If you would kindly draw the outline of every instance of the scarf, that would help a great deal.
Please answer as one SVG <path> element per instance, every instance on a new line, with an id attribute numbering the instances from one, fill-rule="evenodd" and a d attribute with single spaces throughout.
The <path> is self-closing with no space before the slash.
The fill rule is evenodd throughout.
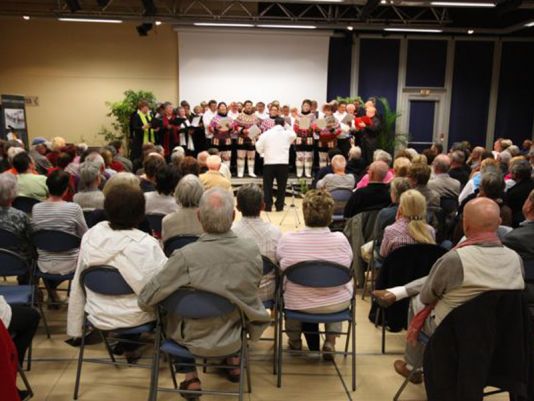
<path id="1" fill-rule="evenodd" d="M 407 340 L 409 344 L 416 345 L 419 334 L 423 327 L 426 320 L 431 313 L 435 306 L 435 304 L 427 305 L 427 306 L 415 315 L 410 323 L 407 334 Z M 465 240 L 457 244 L 453 249 L 454 250 L 460 249 L 469 246 L 479 245 L 502 246 L 502 244 L 496 232 L 481 232 L 469 237 Z"/>

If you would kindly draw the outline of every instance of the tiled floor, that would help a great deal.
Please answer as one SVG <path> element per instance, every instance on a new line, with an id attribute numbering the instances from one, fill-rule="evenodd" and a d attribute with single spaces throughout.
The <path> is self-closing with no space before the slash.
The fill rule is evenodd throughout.
<path id="1" fill-rule="evenodd" d="M 335 364 L 323 361 L 316 355 L 301 356 L 285 354 L 284 359 L 283 388 L 277 388 L 275 377 L 272 373 L 273 344 L 269 340 L 253 344 L 251 350 L 252 383 L 253 391 L 245 396 L 246 401 L 278 401 L 282 400 L 303 401 L 338 401 L 351 400 L 374 401 L 391 400 L 403 379 L 392 370 L 393 361 L 399 358 L 403 350 L 404 334 L 387 334 L 388 354 L 382 355 L 380 351 L 380 329 L 371 324 L 367 318 L 369 307 L 369 299 L 363 300 L 357 297 L 357 359 L 357 391 L 346 392 L 340 379 L 340 374 L 350 389 L 350 360 L 337 355 Z M 64 343 L 66 310 L 47 313 L 54 334 L 49 341 L 41 328 L 34 342 L 34 361 L 32 369 L 28 376 L 35 393 L 34 401 L 72 401 L 78 350 Z M 83 401 L 143 401 L 147 399 L 149 383 L 149 371 L 145 369 L 123 368 L 90 364 L 84 364 L 82 375 L 81 390 L 79 399 Z M 226 390 L 237 388 L 216 373 L 210 373 L 201 376 L 204 389 L 214 385 Z M 426 400 L 423 385 L 409 385 L 402 396 L 402 400 Z M 294 230 L 297 225 L 295 211 L 290 209 L 282 227 L 283 231 Z M 160 372 L 160 385 L 171 386 L 170 373 L 163 362 Z M 89 347 L 86 357 L 105 356 L 104 348 L 102 344 Z M 268 214 L 272 223 L 278 225 L 284 216 L 284 212 Z M 174 394 L 161 394 L 157 400 L 179 400 L 181 396 Z M 236 398 L 203 396 L 204 400 L 218 399 L 223 400 Z M 265 333 L 265 337 L 272 337 L 272 328 Z M 341 337 L 337 345 L 339 350 L 344 341 Z M 492 400 L 507 399 L 503 397 L 491 397 Z M 46 361 L 55 357 L 60 361 Z M 301 224 L 303 216 L 299 210 Z"/>

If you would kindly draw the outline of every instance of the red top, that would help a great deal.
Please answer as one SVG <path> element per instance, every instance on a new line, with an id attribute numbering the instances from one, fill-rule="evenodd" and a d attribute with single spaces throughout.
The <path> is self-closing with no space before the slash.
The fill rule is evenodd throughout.
<path id="1" fill-rule="evenodd" d="M 2 401 L 21 401 L 16 386 L 18 358 L 16 349 L 10 335 L 0 319 L 0 392 Z"/>

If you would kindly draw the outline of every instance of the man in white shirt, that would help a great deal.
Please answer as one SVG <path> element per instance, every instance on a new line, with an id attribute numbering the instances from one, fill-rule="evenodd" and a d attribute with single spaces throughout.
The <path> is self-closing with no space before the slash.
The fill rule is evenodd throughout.
<path id="1" fill-rule="evenodd" d="M 338 104 L 337 111 L 334 113 L 333 114 L 337 121 L 341 123 L 343 121 L 347 114 L 346 109 L 347 105 L 345 101 L 340 101 Z"/>
<path id="2" fill-rule="evenodd" d="M 217 102 L 214 100 L 210 100 L 208 104 L 208 107 L 204 113 L 202 117 L 203 125 L 204 125 L 206 138 L 210 138 L 213 136 L 209 131 L 209 126 L 213 118 L 217 113 Z"/>
<path id="3" fill-rule="evenodd" d="M 285 121 L 282 117 L 275 117 L 275 126 L 271 129 L 266 131 L 261 135 L 256 143 L 256 151 L 264 157 L 263 180 L 265 211 L 270 212 L 272 209 L 272 189 L 274 180 L 276 177 L 277 186 L 277 190 L 275 206 L 277 211 L 283 211 L 285 196 L 285 191 L 288 175 L 289 153 L 290 146 L 296 138 L 296 133 L 292 130 L 288 130 L 284 129 Z"/>

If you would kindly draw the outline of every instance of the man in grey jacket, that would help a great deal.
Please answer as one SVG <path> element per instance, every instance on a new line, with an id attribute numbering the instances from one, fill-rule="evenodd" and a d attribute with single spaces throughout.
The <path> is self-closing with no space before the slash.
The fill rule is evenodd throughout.
<path id="1" fill-rule="evenodd" d="M 432 166 L 434 175 L 433 176 L 428 183 L 428 188 L 437 192 L 441 198 L 458 198 L 461 185 L 459 181 L 450 177 L 448 173 L 450 168 L 451 161 L 448 155 L 439 154 L 433 161 Z"/>
<path id="2" fill-rule="evenodd" d="M 232 195 L 226 189 L 214 188 L 203 194 L 199 205 L 198 216 L 205 233 L 194 243 L 174 252 L 160 273 L 155 276 L 143 289 L 139 297 L 139 305 L 143 308 L 148 308 L 161 302 L 181 287 L 190 287 L 216 293 L 227 298 L 243 312 L 247 321 L 247 327 L 251 340 L 258 340 L 271 319 L 258 296 L 258 289 L 262 275 L 262 258 L 257 245 L 252 241 L 240 238 L 230 230 L 235 214 Z M 167 336 L 188 349 L 194 355 L 214 357 L 231 355 L 239 351 L 241 343 L 240 314 L 237 310 L 228 315 L 211 319 L 183 320 L 171 315 L 167 318 Z M 195 367 L 187 367 L 181 368 L 180 373 L 186 373 L 186 379 L 179 388 L 190 390 L 199 390 L 200 384 Z M 230 371 L 229 378 L 232 382 L 238 379 L 240 372 L 237 368 Z M 233 357 L 226 360 L 228 364 L 239 365 L 239 358 Z"/>

